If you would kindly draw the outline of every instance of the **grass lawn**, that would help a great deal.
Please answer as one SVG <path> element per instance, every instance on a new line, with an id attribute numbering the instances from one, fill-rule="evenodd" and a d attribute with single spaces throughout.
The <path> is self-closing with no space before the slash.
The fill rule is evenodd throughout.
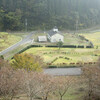
<path id="1" fill-rule="evenodd" d="M 92 42 L 93 42 L 94 46 L 99 46 L 100 48 L 100 32 L 96 32 L 94 33 L 85 33 L 80 35 L 82 35 L 88 39 Z"/>
<path id="2" fill-rule="evenodd" d="M 54 48 L 40 47 L 34 47 L 36 48 L 32 48 L 25 51 L 25 53 L 32 53 L 32 54 L 41 56 L 44 60 L 45 63 L 51 63 L 51 61 L 53 65 L 55 65 L 63 63 L 70 64 L 70 63 L 83 62 L 90 62 L 94 61 L 93 62 L 97 61 L 98 57 L 97 54 L 100 54 L 100 51 L 97 52 L 96 49 L 81 49 L 75 48 L 77 49 L 73 48 L 72 49 L 70 48 L 62 48 L 61 47 L 60 52 L 58 48 Z"/>
<path id="3" fill-rule="evenodd" d="M 5 32 L 0 32 L 0 51 L 1 51 L 16 43 L 21 40 L 21 37 L 20 36 L 12 35 L 14 34 L 9 34 Z"/>
<path id="4" fill-rule="evenodd" d="M 89 45 L 89 42 L 85 41 L 86 40 L 81 40 L 79 36 L 76 34 L 70 34 L 72 33 L 68 34 L 70 33 L 66 33 L 62 35 L 64 35 L 64 44 L 71 45 L 86 45 L 84 46 Z"/>

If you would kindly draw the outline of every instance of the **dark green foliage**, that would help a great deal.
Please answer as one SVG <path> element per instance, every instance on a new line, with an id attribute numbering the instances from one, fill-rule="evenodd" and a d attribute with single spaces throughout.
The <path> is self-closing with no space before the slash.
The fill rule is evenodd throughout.
<path id="1" fill-rule="evenodd" d="M 60 49 L 63 45 L 63 42 L 61 41 L 60 40 L 57 44 L 58 48 L 59 46 L 59 51 Z"/>
<path id="2" fill-rule="evenodd" d="M 79 44 L 78 48 L 84 48 L 84 46 L 80 46 Z"/>
<path id="3" fill-rule="evenodd" d="M 63 48 L 76 48 L 76 46 L 74 45 L 63 45 Z"/>
<path id="4" fill-rule="evenodd" d="M 93 48 L 90 46 L 86 46 L 86 48 Z"/>
<path id="5" fill-rule="evenodd" d="M 59 47 L 56 45 L 47 45 L 44 47 Z"/>
<path id="6" fill-rule="evenodd" d="M 52 66 L 48 66 L 48 68 L 77 68 L 77 66 L 67 66 L 61 65 L 63 66 L 59 65 L 61 66 L 54 65 L 50 65 Z"/>
<path id="7" fill-rule="evenodd" d="M 63 45 L 62 48 L 84 48 L 84 45 L 77 45 L 79 46 L 73 45 Z M 59 47 L 56 45 L 46 45 L 46 47 Z M 91 46 L 86 46 L 86 48 L 94 48 Z"/>
<path id="8" fill-rule="evenodd" d="M 2 55 L 0 55 L 0 58 L 3 59 L 4 59 L 4 56 Z"/>
<path id="9" fill-rule="evenodd" d="M 26 47 L 18 52 L 19 54 L 22 53 L 27 50 L 33 47 L 43 47 L 40 45 L 30 45 Z"/>
<path id="10" fill-rule="evenodd" d="M 0 0 L 0 30 L 25 30 L 25 20 L 26 18 L 28 23 L 27 26 L 28 30 L 39 29 L 50 29 L 55 26 L 56 26 L 61 29 L 75 29 L 76 27 L 76 22 L 78 22 L 78 29 L 80 29 L 94 26 L 100 24 L 100 0 Z"/>

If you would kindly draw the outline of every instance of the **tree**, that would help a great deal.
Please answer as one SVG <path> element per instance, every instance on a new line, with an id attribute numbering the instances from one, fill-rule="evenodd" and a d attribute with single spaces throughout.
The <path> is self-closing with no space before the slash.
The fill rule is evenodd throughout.
<path id="1" fill-rule="evenodd" d="M 81 1 L 73 0 L 52 0 L 28 0 L 30 1 L 24 0 L 15 0 L 17 1 L 11 0 L 1 0 L 0 3 L 0 30 L 24 30 L 25 28 L 25 19 L 29 20 L 28 21 L 28 28 L 29 30 L 38 29 L 43 29 L 44 26 L 46 29 L 50 29 L 55 26 L 58 26 L 58 28 L 63 29 L 68 29 L 75 30 L 75 25 L 78 21 L 80 25 L 82 25 L 83 26 L 79 27 L 80 29 L 94 26 L 100 24 L 100 17 L 99 19 L 100 13 L 99 14 L 100 8 L 100 1 L 98 0 L 79 0 Z M 5 12 L 2 12 L 3 11 Z"/>
<path id="2" fill-rule="evenodd" d="M 16 54 L 13 59 L 12 63 L 12 67 L 16 69 L 19 68 L 20 69 L 24 69 L 28 71 L 41 71 L 43 66 L 43 60 L 38 56 L 37 56 L 30 54 L 25 53 L 21 54 Z"/>
<path id="3" fill-rule="evenodd" d="M 12 100 L 16 95 L 20 94 L 23 86 L 24 78 L 24 71 L 20 70 L 14 71 L 16 70 L 14 70 L 10 67 L 9 67 L 5 66 L 7 67 L 2 67 L 0 71 L 0 95 L 2 98 L 2 100 Z"/>
<path id="4" fill-rule="evenodd" d="M 2 59 L 4 59 L 4 56 L 2 54 L 0 57 Z"/>
<path id="5" fill-rule="evenodd" d="M 25 81 L 24 90 L 30 99 L 31 100 L 35 100 L 33 99 L 38 98 L 44 100 L 48 100 L 48 97 L 50 94 L 51 93 L 54 91 L 55 91 L 55 84 L 54 86 L 55 81 L 53 77 L 48 75 L 46 75 L 42 73 L 31 72 L 24 75 L 26 76 Z"/>
<path id="6" fill-rule="evenodd" d="M 60 42 L 57 42 L 57 46 L 59 47 L 59 51 L 62 46 L 63 46 L 63 42 L 62 41 L 58 41 Z"/>
<path id="7" fill-rule="evenodd" d="M 56 83 L 55 85 L 56 81 L 55 83 L 55 78 L 49 75 L 47 75 L 43 74 L 42 77 L 42 82 L 41 80 L 42 87 L 42 91 L 40 92 L 40 96 L 41 96 L 43 100 L 48 100 L 49 96 L 52 95 L 53 95 L 54 91 L 55 93 L 56 87 Z"/>
<path id="8" fill-rule="evenodd" d="M 73 81 L 74 81 L 72 77 L 66 76 L 64 77 L 57 77 L 56 80 L 56 89 L 60 97 L 60 100 L 63 100 L 63 96 L 67 93 L 68 89 L 73 85 Z"/>
<path id="9" fill-rule="evenodd" d="M 0 58 L 0 69 L 3 67 L 9 67 L 10 66 L 9 62 L 4 60 L 5 59 Z"/>
<path id="10" fill-rule="evenodd" d="M 82 68 L 83 70 L 83 75 L 85 79 L 85 83 L 87 83 L 86 92 L 87 90 L 86 94 L 88 95 L 84 98 L 87 100 L 99 100 L 100 98 L 100 94 L 99 96 L 100 92 L 100 69 L 98 65 L 96 66 L 87 66 Z"/>

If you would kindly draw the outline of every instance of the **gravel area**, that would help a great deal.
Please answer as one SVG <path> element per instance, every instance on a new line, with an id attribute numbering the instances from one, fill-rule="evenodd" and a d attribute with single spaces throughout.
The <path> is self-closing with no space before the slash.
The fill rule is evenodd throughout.
<path id="1" fill-rule="evenodd" d="M 82 73 L 82 72 L 81 68 L 50 68 L 48 69 L 44 69 L 44 73 L 46 74 L 58 76 L 73 75 L 81 75 Z"/>

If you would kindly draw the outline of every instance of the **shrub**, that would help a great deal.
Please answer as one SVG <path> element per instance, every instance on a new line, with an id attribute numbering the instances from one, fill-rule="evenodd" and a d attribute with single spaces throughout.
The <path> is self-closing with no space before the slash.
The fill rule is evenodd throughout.
<path id="1" fill-rule="evenodd" d="M 54 63 L 58 58 L 57 57 L 50 63 Z"/>
<path id="2" fill-rule="evenodd" d="M 84 46 L 83 45 L 79 45 L 78 48 L 84 48 Z"/>

